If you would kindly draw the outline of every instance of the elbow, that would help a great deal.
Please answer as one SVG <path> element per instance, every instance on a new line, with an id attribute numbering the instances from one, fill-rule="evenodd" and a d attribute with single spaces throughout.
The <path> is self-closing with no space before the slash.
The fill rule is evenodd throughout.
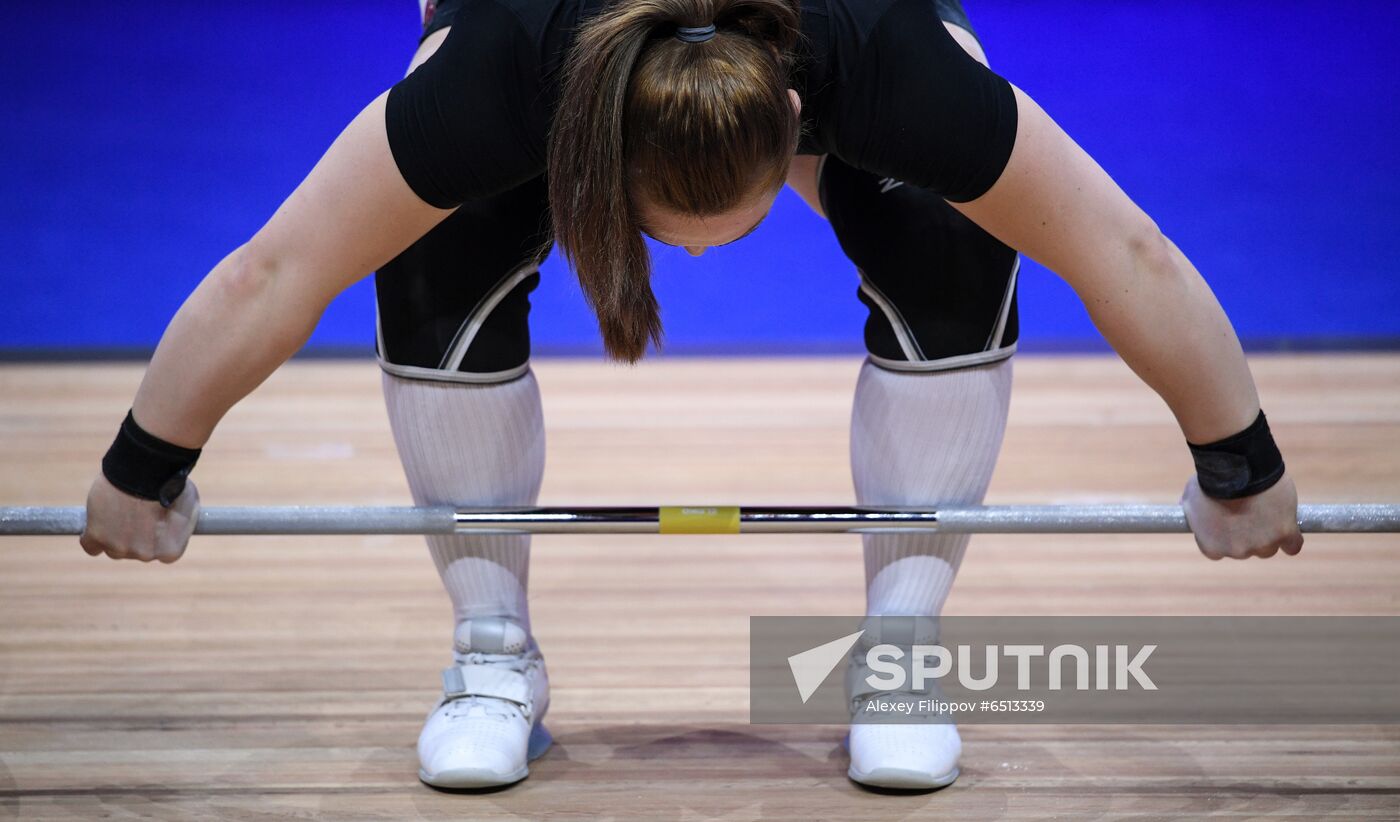
<path id="1" fill-rule="evenodd" d="M 213 272 L 212 279 L 221 300 L 236 304 L 245 304 L 263 299 L 270 293 L 279 279 L 283 264 L 275 257 L 260 253 L 248 243 L 232 252 Z"/>
<path id="2" fill-rule="evenodd" d="M 1181 253 L 1150 218 L 1142 214 L 1131 227 L 1115 232 L 1114 242 L 1102 244 L 1103 253 L 1082 270 L 1086 276 L 1066 278 L 1097 323 L 1128 313 L 1134 316 L 1160 311 L 1165 303 L 1190 290 L 1192 268 Z"/>
<path id="3" fill-rule="evenodd" d="M 221 324 L 227 329 L 240 328 L 248 344 L 279 352 L 284 359 L 305 343 L 314 329 L 325 305 L 298 292 L 287 262 L 277 256 L 259 252 L 253 243 L 239 247 L 226 257 L 207 278 L 201 290 L 209 289 L 209 303 L 219 312 Z"/>
<path id="4" fill-rule="evenodd" d="M 1139 224 L 1129 234 L 1126 240 L 1127 252 L 1130 259 L 1132 269 L 1140 276 L 1155 278 L 1177 278 L 1183 273 L 1182 258 L 1176 247 L 1162 232 L 1155 222 L 1144 216 Z"/>

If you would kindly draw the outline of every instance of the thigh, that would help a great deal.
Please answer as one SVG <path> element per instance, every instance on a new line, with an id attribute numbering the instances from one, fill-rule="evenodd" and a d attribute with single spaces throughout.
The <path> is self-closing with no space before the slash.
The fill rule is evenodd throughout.
<path id="1" fill-rule="evenodd" d="M 539 264 L 547 253 L 550 239 L 545 181 L 542 176 L 508 192 L 463 204 L 455 213 L 376 273 L 377 348 L 382 368 L 403 377 L 468 382 L 492 382 L 512 379 L 523 373 L 529 362 L 529 294 L 538 283 Z"/>
<path id="2" fill-rule="evenodd" d="M 934 193 L 857 169 L 832 156 L 798 168 L 812 180 L 798 190 L 827 216 L 846 255 L 856 264 L 861 279 L 858 295 L 869 311 L 864 338 L 873 362 L 889 369 L 930 371 L 964 367 L 1005 359 L 1015 352 L 1018 335 L 1016 288 L 1019 260 L 1015 252 L 972 223 Z M 984 64 L 986 59 L 971 23 L 958 0 L 934 0 L 939 16 L 965 50 Z"/>
<path id="3" fill-rule="evenodd" d="M 865 329 L 865 343 L 874 363 L 890 369 L 929 371 L 964 367 L 1002 360 L 1014 353 L 1018 336 L 1016 305 L 1017 254 L 947 204 L 938 194 L 888 178 L 881 178 L 828 156 L 820 167 L 818 182 L 821 201 L 843 251 L 858 269 L 861 281 L 858 293 L 870 312 Z"/>
<path id="4" fill-rule="evenodd" d="M 376 346 L 382 368 L 403 377 L 464 382 L 492 382 L 514 379 L 524 372 L 529 360 L 528 295 L 538 283 L 538 264 L 546 254 L 549 241 L 546 190 L 542 176 L 501 195 L 463 204 L 448 218 L 376 273 Z M 462 0 L 419 0 L 423 26 L 418 48 L 409 66 L 410 72 L 427 60 L 441 44 L 462 7 Z"/>

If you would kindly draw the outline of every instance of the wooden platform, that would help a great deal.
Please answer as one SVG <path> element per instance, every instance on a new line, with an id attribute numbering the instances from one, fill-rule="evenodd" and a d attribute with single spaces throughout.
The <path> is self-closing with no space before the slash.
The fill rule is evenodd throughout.
<path id="1" fill-rule="evenodd" d="M 451 611 L 419 538 L 203 538 L 173 567 L 90 559 L 68 538 L 0 542 L 0 819 L 775 819 L 1400 818 L 1400 727 L 1282 727 L 966 726 L 962 779 L 932 795 L 879 795 L 846 780 L 841 728 L 747 725 L 747 616 L 859 612 L 864 603 L 857 538 L 756 536 L 744 538 L 540 538 L 532 571 L 533 615 L 554 685 L 550 724 L 559 742 L 521 786 L 476 796 L 437 793 L 416 782 L 414 742 L 449 654 Z M 745 502 L 818 504 L 851 501 L 846 429 L 858 360 L 666 360 L 631 369 L 584 361 L 537 362 L 550 431 L 545 503 Z M 1186 537 L 977 537 L 948 607 L 953 614 L 1400 614 L 1400 538 L 1311 536 L 1301 558 L 1210 564 Z M 1020 358 L 1009 433 L 990 502 L 1174 501 L 1191 465 L 1164 405 L 1113 358 Z M 196 476 L 208 504 L 401 503 L 408 501 L 371 362 L 292 364 L 231 415 L 207 450 Z M 1257 357 L 1264 404 L 1306 501 L 1400 501 L 1400 356 Z M 7 504 L 78 504 L 141 375 L 129 364 L 0 367 L 0 499 Z"/>

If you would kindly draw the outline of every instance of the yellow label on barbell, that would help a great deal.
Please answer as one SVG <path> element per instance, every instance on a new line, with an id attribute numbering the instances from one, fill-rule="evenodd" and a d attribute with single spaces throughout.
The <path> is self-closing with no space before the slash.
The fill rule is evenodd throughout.
<path id="1" fill-rule="evenodd" d="M 660 534 L 736 534 L 740 532 L 740 508 L 736 506 L 664 506 L 659 509 Z"/>

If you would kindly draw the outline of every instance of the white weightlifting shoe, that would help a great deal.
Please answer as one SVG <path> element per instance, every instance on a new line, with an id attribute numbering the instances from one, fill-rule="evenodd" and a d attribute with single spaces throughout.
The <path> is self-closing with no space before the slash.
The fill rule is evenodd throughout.
<path id="1" fill-rule="evenodd" d="M 548 706 L 548 680 L 544 661 L 537 647 L 521 626 L 505 618 L 493 617 L 464 621 L 456 630 L 455 641 L 458 663 L 443 672 L 444 694 L 428 717 L 417 744 L 420 763 L 419 778 L 430 786 L 452 789 L 485 788 L 513 784 L 528 776 L 528 763 L 543 754 L 553 741 L 541 722 Z"/>
<path id="2" fill-rule="evenodd" d="M 930 723 L 926 724 L 852 724 L 848 741 L 850 757 L 849 778 L 862 784 L 882 788 L 932 790 L 952 784 L 959 775 L 958 763 L 961 752 L 961 741 L 955 725 L 951 723 Z"/>
<path id="3" fill-rule="evenodd" d="M 921 691 L 884 691 L 871 682 L 866 650 L 879 644 L 891 643 L 900 648 L 936 643 L 938 635 L 937 618 L 925 616 L 869 616 L 862 622 L 863 634 L 853 650 L 846 674 L 846 689 L 853 720 L 846 743 L 850 755 L 849 778 L 866 786 L 912 790 L 932 790 L 952 784 L 959 775 L 958 764 L 961 752 L 961 739 L 948 714 L 940 715 L 934 707 L 904 711 L 871 711 L 870 706 L 882 703 L 927 703 L 944 701 L 936 682 L 925 683 Z M 911 683 L 911 655 L 906 653 L 898 663 Z"/>

